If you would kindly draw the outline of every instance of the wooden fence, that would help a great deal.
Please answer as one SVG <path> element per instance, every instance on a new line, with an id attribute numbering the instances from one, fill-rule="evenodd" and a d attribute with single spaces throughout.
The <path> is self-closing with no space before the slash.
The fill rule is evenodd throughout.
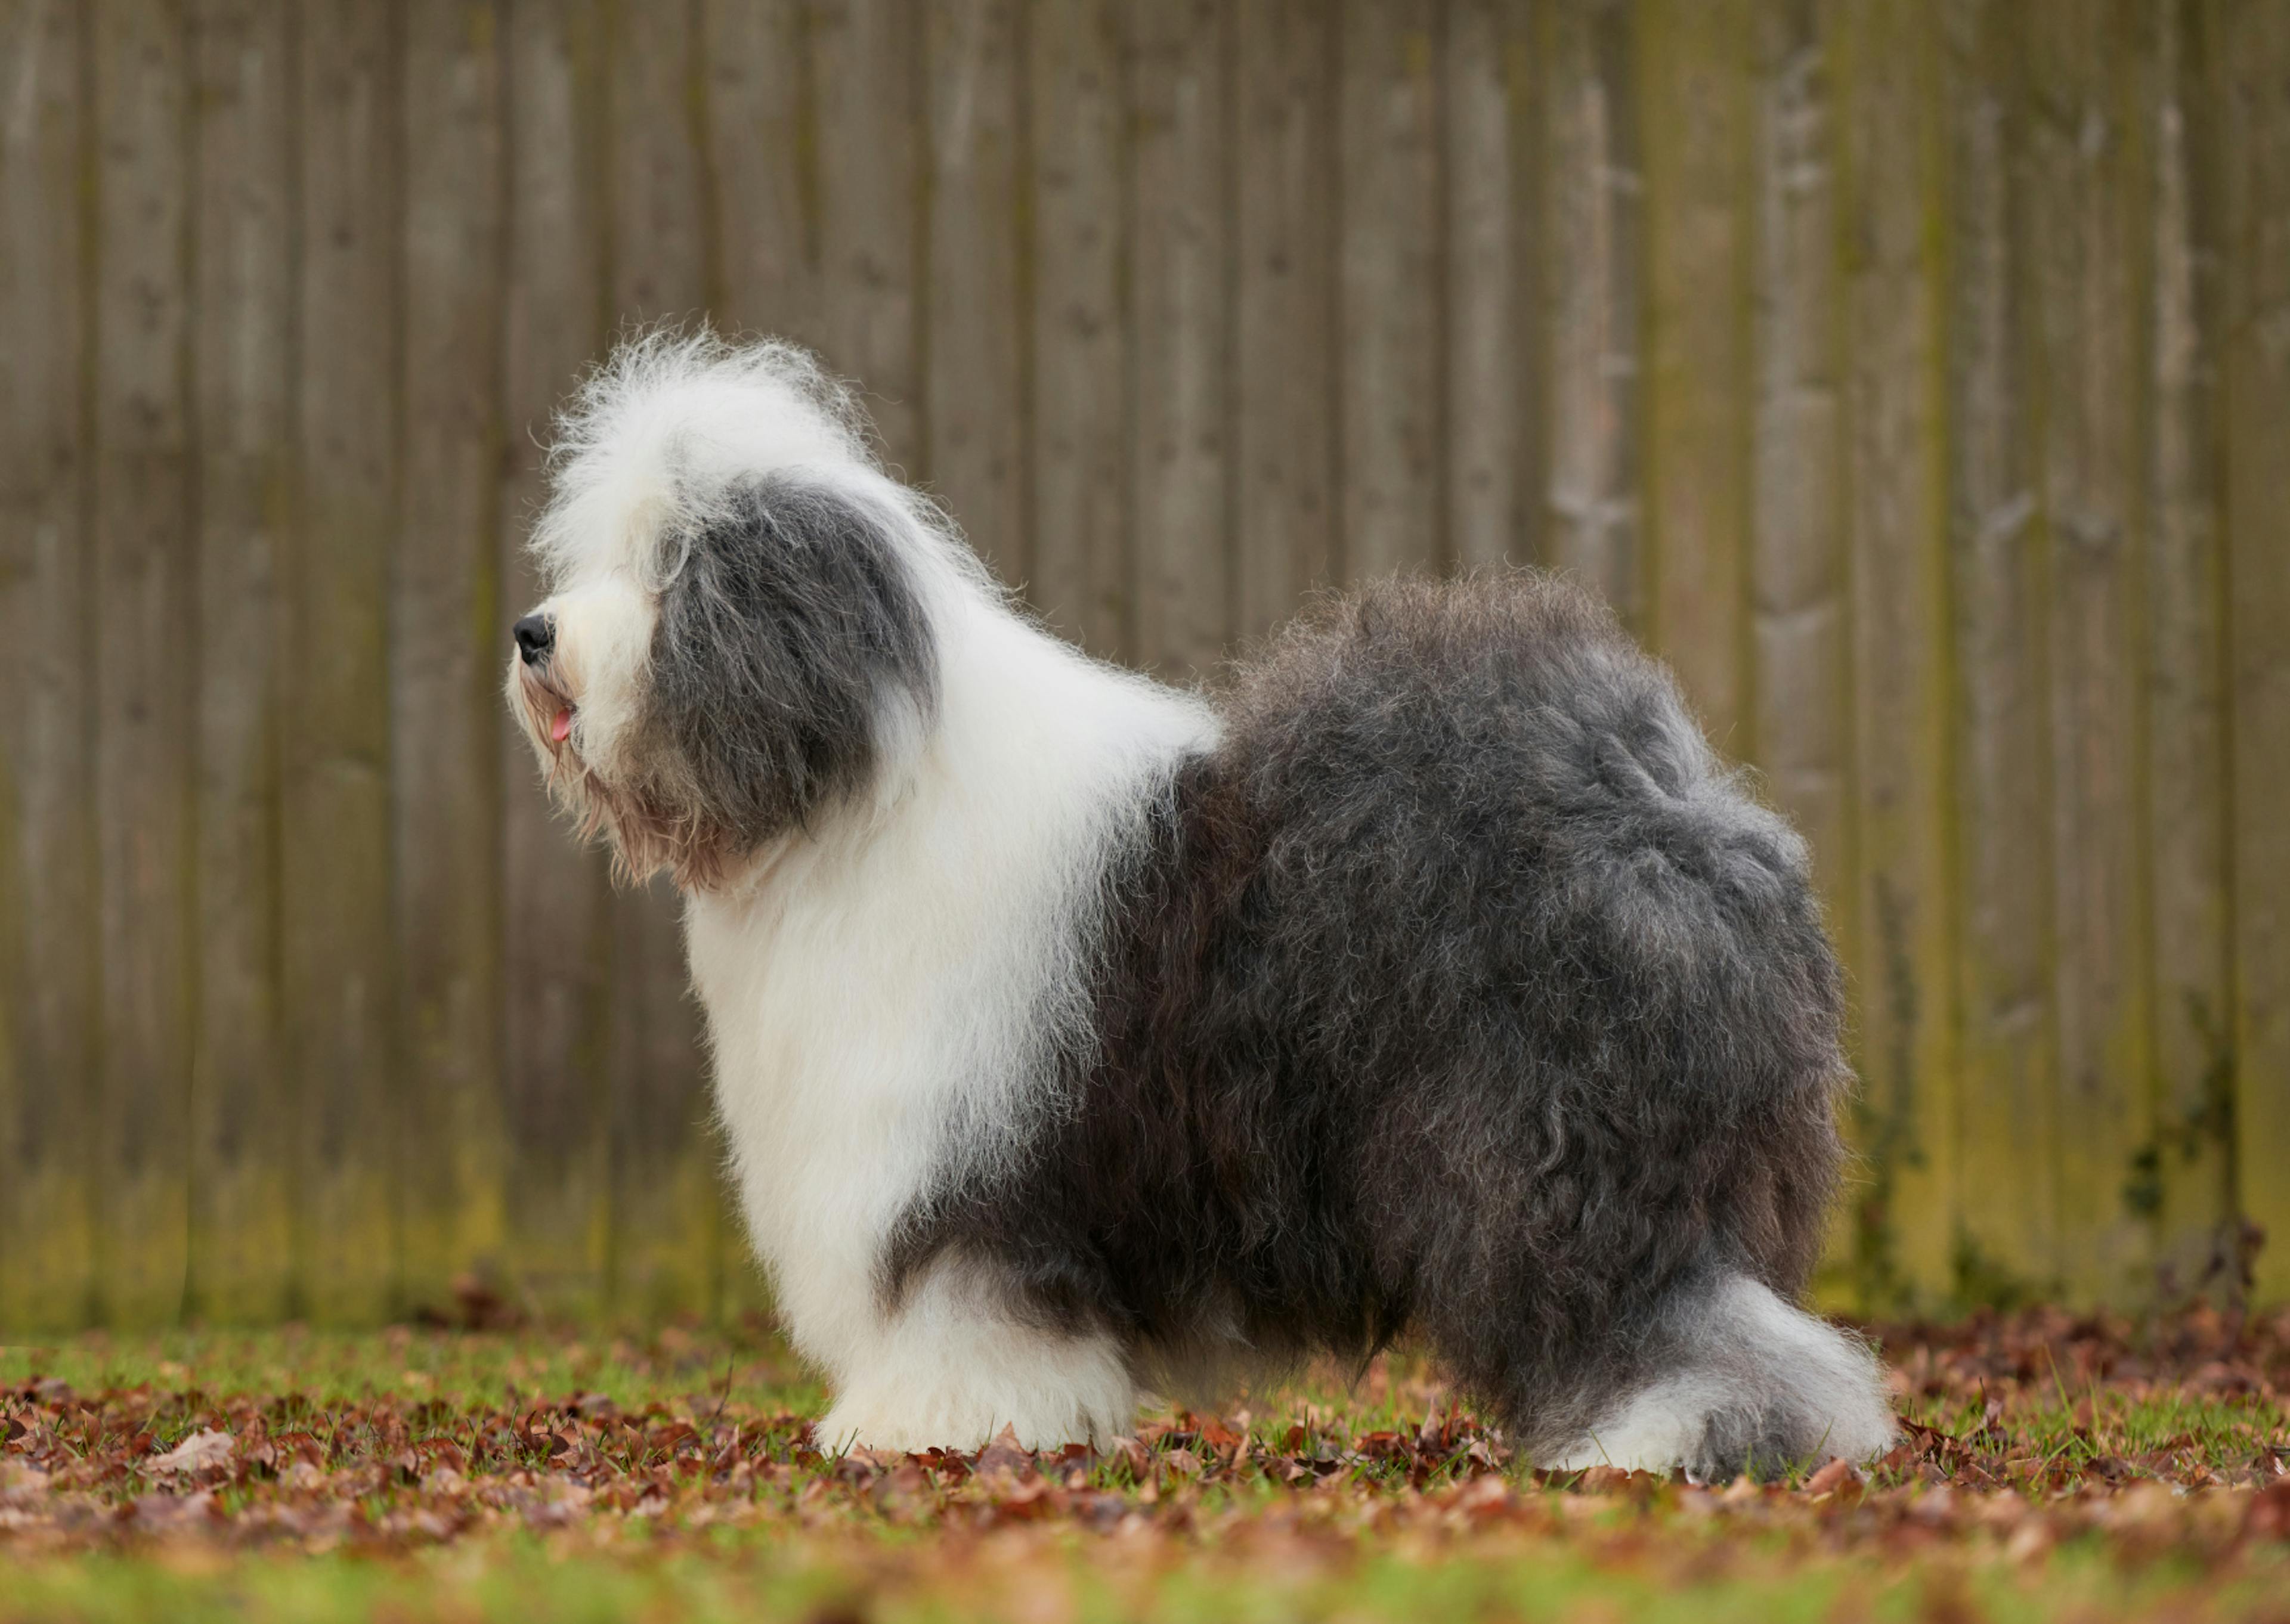
<path id="1" fill-rule="evenodd" d="M 0 0 L 0 1332 L 99 1321 L 375 1319 L 442 1301 L 468 1272 L 553 1313 L 725 1310 L 759 1295 L 725 1208 L 669 896 L 616 892 L 550 818 L 496 697 L 548 411 L 627 322 L 690 316 L 807 339 L 866 386 L 891 460 L 936 492 L 1051 621 L 1102 652 L 1182 676 L 1281 617 L 1316 580 L 1536 559 L 1594 582 L 1683 676 L 1710 728 L 1810 832 L 1855 980 L 1864 1175 L 1838 1225 L 1832 1284 L 1863 1300 L 2166 1296 L 2235 1274 L 2238 1214 L 2274 1231 L 2259 1289 L 2290 1292 L 2290 17 L 2278 0 Z"/>

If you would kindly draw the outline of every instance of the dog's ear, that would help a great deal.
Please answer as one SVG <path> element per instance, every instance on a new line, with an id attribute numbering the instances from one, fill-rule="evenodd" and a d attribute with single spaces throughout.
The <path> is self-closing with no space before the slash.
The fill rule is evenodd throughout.
<path id="1" fill-rule="evenodd" d="M 689 539 L 679 565 L 661 592 L 651 655 L 649 734 L 676 754 L 677 779 L 715 840 L 736 853 L 806 821 L 825 804 L 865 785 L 881 756 L 885 723 L 899 714 L 927 713 L 933 702 L 935 663 L 927 617 L 902 551 L 901 515 L 823 484 L 781 475 L 741 487 L 719 519 Z"/>

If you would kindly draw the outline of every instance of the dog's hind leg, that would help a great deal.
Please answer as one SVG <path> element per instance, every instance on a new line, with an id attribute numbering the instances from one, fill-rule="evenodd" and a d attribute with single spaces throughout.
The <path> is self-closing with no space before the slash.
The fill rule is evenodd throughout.
<path id="1" fill-rule="evenodd" d="M 1604 1404 L 1583 1436 L 1538 1464 L 1566 1470 L 1601 1465 L 1661 1471 L 1682 1467 L 1696 1482 L 1726 1481 L 1743 1472 L 1767 1477 L 1835 1458 L 1862 1463 L 1886 1450 L 1895 1435 L 1881 1367 L 1870 1348 L 1849 1334 L 1787 1303 L 1764 1285 L 1735 1272 L 1700 1277 L 1676 1294 L 1654 1338 L 1647 1372 L 1637 1386 Z"/>

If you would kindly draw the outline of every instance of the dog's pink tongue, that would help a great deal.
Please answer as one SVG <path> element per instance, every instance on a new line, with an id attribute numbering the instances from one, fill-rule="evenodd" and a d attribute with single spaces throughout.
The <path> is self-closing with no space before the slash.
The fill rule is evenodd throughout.
<path id="1" fill-rule="evenodd" d="M 557 710 L 553 716 L 550 728 L 550 737 L 553 742 L 563 743 L 568 740 L 572 730 L 572 716 L 571 709 L 567 708 Z"/>

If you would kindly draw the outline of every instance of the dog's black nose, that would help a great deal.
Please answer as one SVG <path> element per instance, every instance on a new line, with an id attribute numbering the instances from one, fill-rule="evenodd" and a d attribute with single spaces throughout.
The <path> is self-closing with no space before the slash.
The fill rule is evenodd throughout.
<path id="1" fill-rule="evenodd" d="M 516 622 L 511 631 L 525 664 L 536 664 L 546 659 L 553 648 L 555 631 L 553 617 L 537 614 L 525 616 Z"/>

